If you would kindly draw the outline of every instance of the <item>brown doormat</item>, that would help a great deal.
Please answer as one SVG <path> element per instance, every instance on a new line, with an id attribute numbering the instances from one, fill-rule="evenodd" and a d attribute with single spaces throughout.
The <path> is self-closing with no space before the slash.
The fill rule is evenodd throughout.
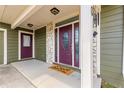
<path id="1" fill-rule="evenodd" d="M 49 67 L 49 68 L 60 72 L 64 74 L 69 75 L 74 72 L 73 70 L 67 67 L 62 66 L 57 64 L 53 64 L 53 65 Z"/>

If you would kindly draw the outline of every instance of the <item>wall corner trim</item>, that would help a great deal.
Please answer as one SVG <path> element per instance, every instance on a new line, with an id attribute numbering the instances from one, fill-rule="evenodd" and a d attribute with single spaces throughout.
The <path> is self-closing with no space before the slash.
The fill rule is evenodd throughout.
<path id="1" fill-rule="evenodd" d="M 122 33 L 122 44 L 123 42 L 122 47 L 123 50 L 122 55 L 122 75 L 124 79 L 124 35 Z"/>
<path id="2" fill-rule="evenodd" d="M 4 60 L 3 64 L 7 64 L 7 29 L 0 28 L 0 31 L 4 31 Z"/>

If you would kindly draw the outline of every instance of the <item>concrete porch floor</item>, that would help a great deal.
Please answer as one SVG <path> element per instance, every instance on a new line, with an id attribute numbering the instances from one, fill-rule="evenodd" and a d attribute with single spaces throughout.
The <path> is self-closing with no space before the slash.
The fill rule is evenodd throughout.
<path id="1" fill-rule="evenodd" d="M 0 88 L 34 88 L 34 86 L 30 83 L 32 82 L 30 82 L 20 73 L 12 66 L 10 65 L 0 65 Z"/>
<path id="2" fill-rule="evenodd" d="M 49 69 L 49 65 L 50 66 L 52 65 L 38 60 L 32 59 L 34 60 L 29 60 L 18 62 L 12 63 L 11 65 L 13 66 L 28 79 L 35 87 L 42 88 L 80 88 L 81 86 L 81 80 L 80 80 L 81 78 L 80 73 L 75 71 L 76 72 L 74 72 L 70 75 L 66 75 L 57 71 L 55 71 L 51 69 Z"/>

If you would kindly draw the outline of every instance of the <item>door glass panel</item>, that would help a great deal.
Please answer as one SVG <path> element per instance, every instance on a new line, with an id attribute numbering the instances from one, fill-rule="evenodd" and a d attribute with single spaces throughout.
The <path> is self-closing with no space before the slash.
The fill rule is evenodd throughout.
<path id="1" fill-rule="evenodd" d="M 79 29 L 77 27 L 75 30 L 75 46 L 76 58 L 76 62 L 80 62 L 78 61 L 79 59 Z"/>
<path id="2" fill-rule="evenodd" d="M 30 36 L 27 35 L 23 35 L 23 47 L 30 47 Z"/>
<path id="3" fill-rule="evenodd" d="M 68 32 L 64 32 L 63 35 L 63 42 L 64 48 L 68 48 L 69 41 Z"/>

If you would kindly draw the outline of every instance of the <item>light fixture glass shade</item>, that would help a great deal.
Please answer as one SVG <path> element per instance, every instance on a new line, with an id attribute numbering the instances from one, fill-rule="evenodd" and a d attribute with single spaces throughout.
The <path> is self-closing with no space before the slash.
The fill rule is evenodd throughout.
<path id="1" fill-rule="evenodd" d="M 60 11 L 55 7 L 50 10 L 52 14 L 57 15 Z"/>

